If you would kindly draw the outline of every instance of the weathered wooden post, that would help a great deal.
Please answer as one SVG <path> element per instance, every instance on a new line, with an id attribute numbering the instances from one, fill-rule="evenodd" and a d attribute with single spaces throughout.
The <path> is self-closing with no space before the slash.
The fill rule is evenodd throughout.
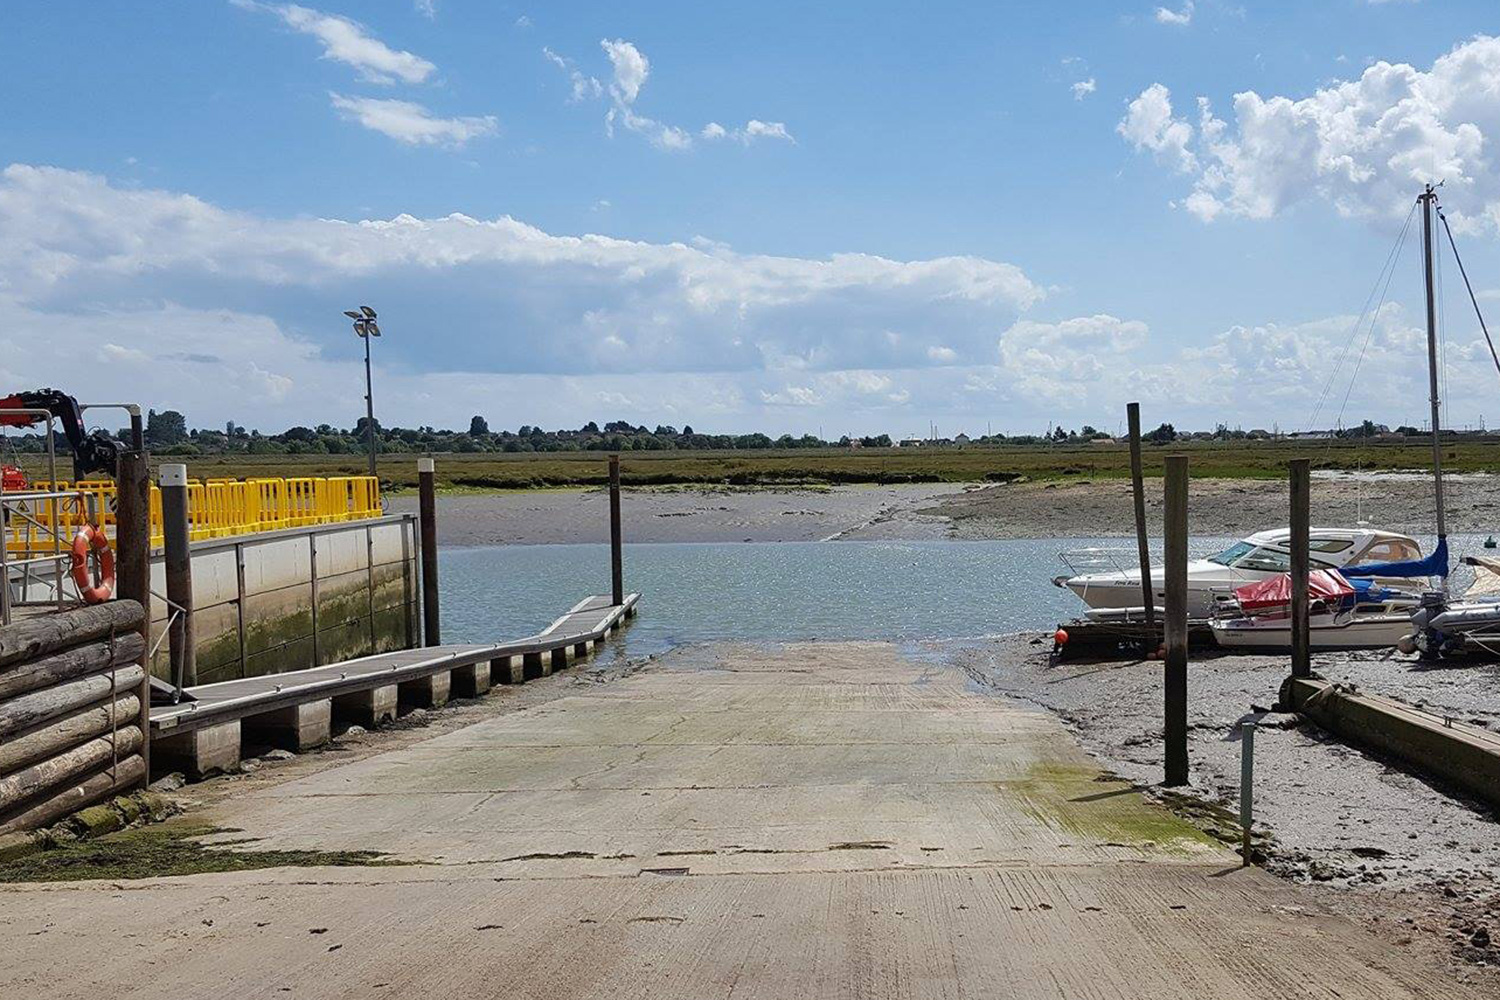
<path id="1" fill-rule="evenodd" d="M 1305 458 L 1290 461 L 1290 487 L 1291 501 L 1290 524 L 1291 576 L 1291 620 L 1292 676 L 1301 678 L 1311 676 L 1309 617 L 1310 523 L 1310 461 Z"/>
<path id="2" fill-rule="evenodd" d="M 162 502 L 165 582 L 169 617 L 168 640 L 171 677 L 180 688 L 197 684 L 193 606 L 187 473 L 185 464 L 163 464 L 158 472 Z"/>
<path id="3" fill-rule="evenodd" d="M 624 602 L 620 482 L 620 460 L 618 455 L 611 455 L 609 459 L 610 522 L 611 540 L 612 604 L 619 607 Z"/>
<path id="4" fill-rule="evenodd" d="M 1188 628 L 1187 624 L 1188 456 L 1169 456 L 1166 460 L 1165 496 L 1165 604 L 1164 633 L 1166 648 L 1164 687 L 1165 785 L 1170 787 L 1188 784 L 1189 774 L 1187 735 L 1187 684 Z"/>
<path id="5" fill-rule="evenodd" d="M 424 645 L 431 647 L 441 645 L 439 609 L 434 459 L 421 457 L 418 461 L 419 481 L 419 511 L 421 542 L 422 595 L 424 623 Z"/>
<path id="6" fill-rule="evenodd" d="M 147 453 L 140 449 L 121 452 L 117 469 L 116 538 L 116 596 L 139 602 L 143 610 L 141 630 L 143 646 L 140 662 L 143 669 L 138 696 L 138 724 L 142 733 L 141 755 L 145 766 L 141 784 L 149 782 L 150 768 L 150 639 L 151 626 L 149 466 Z"/>
<path id="7" fill-rule="evenodd" d="M 1154 588 L 1152 579 L 1145 509 L 1139 402 L 1129 402 L 1127 406 L 1131 471 L 1135 520 L 1143 597 L 1143 603 L 1148 647 L 1154 640 Z"/>

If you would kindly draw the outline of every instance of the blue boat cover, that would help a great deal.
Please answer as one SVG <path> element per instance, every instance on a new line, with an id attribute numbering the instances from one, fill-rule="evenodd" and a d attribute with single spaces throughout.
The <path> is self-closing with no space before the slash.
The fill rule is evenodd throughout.
<path id="1" fill-rule="evenodd" d="M 1449 555 L 1446 536 L 1440 536 L 1435 550 L 1423 559 L 1388 562 L 1372 563 L 1341 567 L 1340 572 L 1347 578 L 1364 577 L 1386 577 L 1403 578 L 1436 576 L 1446 578 L 1449 573 Z"/>

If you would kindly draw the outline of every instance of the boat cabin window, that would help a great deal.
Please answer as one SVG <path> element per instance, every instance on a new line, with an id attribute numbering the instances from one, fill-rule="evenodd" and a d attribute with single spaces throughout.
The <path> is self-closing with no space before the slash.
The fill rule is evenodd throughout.
<path id="1" fill-rule="evenodd" d="M 1233 566 L 1237 560 L 1252 550 L 1254 546 L 1247 542 L 1242 541 L 1221 552 L 1208 557 L 1209 561 L 1228 566 Z"/>
<path id="2" fill-rule="evenodd" d="M 1410 541 L 1393 539 L 1377 541 L 1367 548 L 1358 558 L 1359 563 L 1417 560 L 1421 558 L 1420 549 Z"/>
<path id="3" fill-rule="evenodd" d="M 1290 572 L 1290 554 L 1269 548 L 1255 547 L 1233 564 L 1236 568 L 1269 572 Z"/>
<path id="4" fill-rule="evenodd" d="M 1351 547 L 1353 543 L 1350 539 L 1326 538 L 1312 537 L 1309 542 L 1309 547 L 1311 552 L 1332 553 L 1341 552 Z"/>

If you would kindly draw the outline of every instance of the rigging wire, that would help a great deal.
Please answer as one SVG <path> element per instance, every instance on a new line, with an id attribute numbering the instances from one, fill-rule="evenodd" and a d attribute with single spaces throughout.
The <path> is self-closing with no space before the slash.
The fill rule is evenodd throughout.
<path id="1" fill-rule="evenodd" d="M 1436 275 L 1437 332 L 1439 367 L 1440 396 L 1438 402 L 1438 417 L 1443 425 L 1447 425 L 1448 383 L 1448 368 L 1446 360 L 1446 321 L 1441 242 L 1437 240 L 1434 244 L 1434 256 Z M 1434 210 L 1438 206 L 1434 200 Z"/>
<path id="2" fill-rule="evenodd" d="M 1336 425 L 1341 423 L 1361 366 L 1378 323 L 1390 286 L 1395 274 L 1395 268 L 1392 268 L 1386 278 L 1385 284 L 1381 291 L 1380 300 L 1371 316 L 1369 326 L 1350 376 L 1350 380 L 1343 397 L 1335 421 Z"/>
<path id="3" fill-rule="evenodd" d="M 1347 358 L 1357 335 L 1370 311 L 1370 305 L 1380 291 L 1382 306 L 1385 294 L 1381 286 L 1388 290 L 1400 253 L 1408 234 L 1417 206 L 1414 202 L 1392 247 L 1365 301 L 1360 314 L 1350 329 L 1348 338 L 1325 383 L 1304 429 L 1309 431 L 1314 430 L 1319 416 L 1329 396 L 1335 381 Z M 1379 306 L 1375 314 L 1377 319 Z"/>
<path id="4" fill-rule="evenodd" d="M 1445 213 L 1439 208 L 1438 215 L 1443 224 L 1451 248 L 1482 331 L 1498 372 L 1500 372 L 1500 356 L 1491 337 L 1471 283 L 1459 252 Z"/>
<path id="5" fill-rule="evenodd" d="M 1387 266 L 1382 270 L 1383 286 L 1378 278 L 1379 299 L 1373 312 L 1369 313 L 1369 324 L 1357 358 L 1351 371 L 1348 385 L 1341 401 L 1334 425 L 1340 425 L 1370 343 L 1372 339 L 1396 272 L 1396 268 L 1416 207 L 1415 201 L 1396 243 L 1387 259 Z M 1336 437 L 1330 436 L 1324 450 L 1323 464 L 1328 464 Z M 1346 355 L 1353 342 L 1353 334 L 1358 332 L 1357 326 L 1344 350 Z M 1342 356 L 1334 371 L 1335 376 L 1343 362 Z M 1334 377 L 1330 375 L 1330 385 L 1325 388 L 1325 396 Z M 1372 288 L 1371 299 L 1376 289 Z M 1366 306 L 1367 312 L 1369 302 L 1367 298 Z M 1364 321 L 1363 313 L 1359 323 Z"/>

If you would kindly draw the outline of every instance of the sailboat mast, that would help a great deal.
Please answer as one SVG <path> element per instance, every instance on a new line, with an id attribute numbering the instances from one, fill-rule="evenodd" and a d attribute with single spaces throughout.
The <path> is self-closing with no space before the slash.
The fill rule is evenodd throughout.
<path id="1" fill-rule="evenodd" d="M 1424 264 L 1432 442 L 1436 508 L 1436 530 L 1440 541 L 1446 537 L 1444 492 L 1442 468 L 1442 449 L 1440 433 L 1439 364 L 1437 345 L 1436 299 L 1434 282 L 1433 217 L 1436 206 L 1436 192 L 1429 183 L 1419 198 L 1423 208 Z"/>

